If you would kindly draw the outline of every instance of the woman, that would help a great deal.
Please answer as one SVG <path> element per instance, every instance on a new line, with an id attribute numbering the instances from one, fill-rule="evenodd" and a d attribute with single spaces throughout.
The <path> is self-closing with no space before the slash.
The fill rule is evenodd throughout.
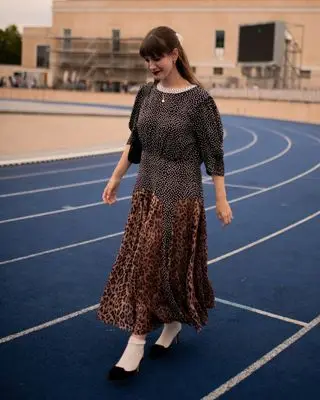
<path id="1" fill-rule="evenodd" d="M 224 181 L 223 130 L 218 110 L 211 96 L 201 86 L 194 76 L 182 46 L 182 37 L 169 27 L 156 27 L 147 34 L 140 47 L 140 52 L 155 80 L 154 85 L 143 85 L 136 97 L 128 127 L 133 131 L 136 125 L 142 147 L 140 167 L 132 198 L 132 206 L 119 252 L 103 294 L 98 312 L 98 318 L 108 324 L 112 324 L 131 333 L 126 349 L 117 363 L 109 372 L 109 380 L 121 380 L 135 374 L 144 355 L 144 348 L 147 333 L 164 324 L 161 336 L 151 348 L 150 357 L 156 358 L 164 354 L 177 338 L 183 323 L 193 326 L 198 331 L 207 323 L 209 309 L 214 307 L 214 294 L 207 275 L 207 247 L 206 224 L 202 185 L 201 164 L 205 164 L 207 174 L 212 176 L 216 194 L 216 214 L 225 226 L 232 221 L 232 212 L 227 200 Z M 121 179 L 130 166 L 128 155 L 133 136 L 131 132 L 126 148 L 103 193 L 103 201 L 108 204 L 114 204 Z"/>

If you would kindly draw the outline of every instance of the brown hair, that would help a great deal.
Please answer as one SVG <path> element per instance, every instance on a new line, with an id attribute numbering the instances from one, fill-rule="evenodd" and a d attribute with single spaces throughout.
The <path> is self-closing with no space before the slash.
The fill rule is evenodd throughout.
<path id="1" fill-rule="evenodd" d="M 198 81 L 193 72 L 189 62 L 186 54 L 178 38 L 175 31 L 169 27 L 165 26 L 158 26 L 160 27 L 153 28 L 145 37 L 141 44 L 139 53 L 141 57 L 145 58 L 149 57 L 153 59 L 159 58 L 166 54 L 171 53 L 176 47 L 178 50 L 178 58 L 176 62 L 176 66 L 178 71 L 182 77 L 188 81 L 189 83 L 194 84 L 201 86 L 200 82 Z"/>

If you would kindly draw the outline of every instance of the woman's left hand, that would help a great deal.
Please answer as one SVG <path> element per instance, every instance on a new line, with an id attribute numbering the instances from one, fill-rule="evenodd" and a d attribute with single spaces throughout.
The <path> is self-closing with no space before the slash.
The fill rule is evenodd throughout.
<path id="1" fill-rule="evenodd" d="M 225 199 L 221 200 L 217 200 L 216 203 L 216 214 L 218 219 L 222 222 L 223 226 L 229 225 L 231 222 L 233 218 L 232 211 L 227 200 Z"/>

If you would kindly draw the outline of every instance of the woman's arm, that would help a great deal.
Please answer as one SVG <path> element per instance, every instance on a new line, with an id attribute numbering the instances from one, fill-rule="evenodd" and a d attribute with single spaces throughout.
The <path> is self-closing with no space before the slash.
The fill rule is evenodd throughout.
<path id="1" fill-rule="evenodd" d="M 232 210 L 231 209 L 227 200 L 227 198 L 225 186 L 225 181 L 224 176 L 213 175 L 212 178 L 214 184 L 216 197 L 216 214 L 218 218 L 223 224 L 224 226 L 230 224 L 233 218 Z"/>
<path id="2" fill-rule="evenodd" d="M 131 164 L 128 160 L 128 153 L 131 145 L 126 145 L 121 157 L 115 169 L 114 170 L 112 175 L 108 181 L 105 187 L 102 195 L 102 199 L 105 203 L 110 205 L 116 202 L 117 197 L 117 192 L 122 178 L 125 174 L 129 168 Z"/>
<path id="3" fill-rule="evenodd" d="M 121 157 L 112 175 L 111 179 L 121 180 L 131 165 L 131 164 L 128 159 L 128 154 L 130 149 L 130 145 L 126 145 Z"/>
<path id="4" fill-rule="evenodd" d="M 227 198 L 227 196 L 225 186 L 225 181 L 224 176 L 220 176 L 214 175 L 212 178 L 214 184 L 216 197 L 216 201 L 226 200 Z"/>

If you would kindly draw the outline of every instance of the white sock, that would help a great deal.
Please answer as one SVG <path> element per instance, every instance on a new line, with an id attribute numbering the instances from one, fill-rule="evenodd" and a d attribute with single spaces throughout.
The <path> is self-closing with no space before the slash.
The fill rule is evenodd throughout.
<path id="1" fill-rule="evenodd" d="M 180 331 L 182 327 L 181 323 L 179 322 L 174 321 L 174 322 L 168 324 L 164 324 L 164 327 L 162 332 L 161 335 L 156 342 L 156 344 L 163 346 L 167 349 L 171 344 L 174 339 Z"/>
<path id="2" fill-rule="evenodd" d="M 129 340 L 125 350 L 121 357 L 116 366 L 123 368 L 127 371 L 132 371 L 137 369 L 144 354 L 144 346 L 147 341 L 136 338 L 132 335 Z"/>

